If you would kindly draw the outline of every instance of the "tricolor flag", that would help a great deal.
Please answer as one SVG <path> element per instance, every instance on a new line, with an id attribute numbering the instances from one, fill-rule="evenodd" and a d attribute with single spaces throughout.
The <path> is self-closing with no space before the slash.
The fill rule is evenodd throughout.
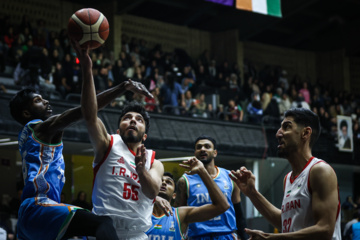
<path id="1" fill-rule="evenodd" d="M 269 15 L 277 17 L 282 17 L 281 8 L 281 0 L 236 0 L 236 7 L 237 9 L 250 11 L 262 14 Z"/>
<path id="2" fill-rule="evenodd" d="M 162 225 L 155 224 L 154 228 L 157 229 L 162 229 Z"/>
<path id="3" fill-rule="evenodd" d="M 136 167 L 135 162 L 130 161 L 130 166 L 135 169 Z"/>

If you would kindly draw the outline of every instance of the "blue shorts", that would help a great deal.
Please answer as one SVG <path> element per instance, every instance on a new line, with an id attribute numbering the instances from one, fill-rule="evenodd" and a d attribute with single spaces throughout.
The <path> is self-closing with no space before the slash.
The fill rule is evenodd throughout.
<path id="1" fill-rule="evenodd" d="M 20 207 L 17 228 L 18 239 L 22 240 L 43 239 L 51 240 L 60 239 L 63 237 L 69 225 L 69 224 L 77 209 L 81 209 L 81 208 L 67 204 L 58 203 L 48 198 L 44 197 L 37 197 L 33 198 L 29 198 L 23 201 Z"/>
<path id="2" fill-rule="evenodd" d="M 229 232 L 227 233 L 211 233 L 204 235 L 196 236 L 192 237 L 188 237 L 189 240 L 237 240 L 238 238 L 236 232 L 229 233 Z"/>

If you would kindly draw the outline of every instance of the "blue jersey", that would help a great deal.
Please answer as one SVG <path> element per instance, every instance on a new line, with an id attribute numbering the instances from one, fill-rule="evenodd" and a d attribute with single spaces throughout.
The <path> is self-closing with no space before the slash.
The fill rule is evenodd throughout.
<path id="1" fill-rule="evenodd" d="M 164 213 L 162 216 L 158 216 L 152 215 L 152 225 L 150 229 L 145 233 L 148 235 L 148 240 L 180 240 L 185 239 L 181 231 L 181 225 L 178 213 L 178 208 L 176 208 L 172 207 L 173 215 L 174 216 L 166 216 Z"/>
<path id="2" fill-rule="evenodd" d="M 41 142 L 34 134 L 33 126 L 42 122 L 42 120 L 36 119 L 26 124 L 20 133 L 18 139 L 20 152 L 22 159 L 22 170 L 24 181 L 24 187 L 22 197 L 22 201 L 28 198 L 37 197 L 46 197 L 60 203 L 60 197 L 63 186 L 65 182 L 65 178 L 64 174 L 65 166 L 62 153 L 63 147 L 62 142 L 55 144 L 49 144 Z"/>
<path id="3" fill-rule="evenodd" d="M 236 225 L 236 220 L 235 213 L 231 198 L 234 187 L 233 182 L 229 176 L 230 171 L 225 169 L 216 167 L 217 171 L 217 176 L 213 179 L 219 187 L 226 197 L 230 205 L 230 207 L 227 211 L 220 215 L 214 218 L 207 221 L 189 224 L 188 236 L 192 237 L 204 235 L 209 235 L 227 233 L 231 234 L 233 232 L 237 230 Z M 184 174 L 183 176 L 186 182 L 187 186 L 187 196 L 188 194 L 187 205 L 190 206 L 201 206 L 205 204 L 210 204 L 212 203 L 207 189 L 203 182 L 198 174 L 190 175 Z"/>

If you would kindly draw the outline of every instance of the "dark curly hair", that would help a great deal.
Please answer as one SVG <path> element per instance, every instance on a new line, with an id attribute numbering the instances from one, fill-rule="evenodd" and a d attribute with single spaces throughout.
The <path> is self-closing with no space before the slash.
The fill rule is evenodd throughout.
<path id="1" fill-rule="evenodd" d="M 133 101 L 125 105 L 124 106 L 118 120 L 118 125 L 119 127 L 122 118 L 126 113 L 131 112 L 136 112 L 140 114 L 141 114 L 145 121 L 145 133 L 148 133 L 148 131 L 150 127 L 150 117 L 148 113 L 145 109 L 143 105 L 137 102 Z"/>
<path id="2" fill-rule="evenodd" d="M 23 125 L 25 125 L 28 121 L 28 119 L 24 118 L 22 113 L 23 111 L 28 109 L 32 101 L 34 93 L 38 93 L 32 88 L 25 88 L 17 92 L 15 96 L 13 96 L 9 103 L 10 112 L 12 117 L 18 122 Z"/>

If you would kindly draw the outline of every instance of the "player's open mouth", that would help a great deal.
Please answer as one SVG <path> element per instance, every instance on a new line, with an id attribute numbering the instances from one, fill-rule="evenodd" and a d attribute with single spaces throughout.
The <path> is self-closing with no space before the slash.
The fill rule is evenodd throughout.
<path id="1" fill-rule="evenodd" d="M 126 129 L 128 130 L 132 130 L 137 131 L 137 128 L 135 126 L 131 126 Z"/>

